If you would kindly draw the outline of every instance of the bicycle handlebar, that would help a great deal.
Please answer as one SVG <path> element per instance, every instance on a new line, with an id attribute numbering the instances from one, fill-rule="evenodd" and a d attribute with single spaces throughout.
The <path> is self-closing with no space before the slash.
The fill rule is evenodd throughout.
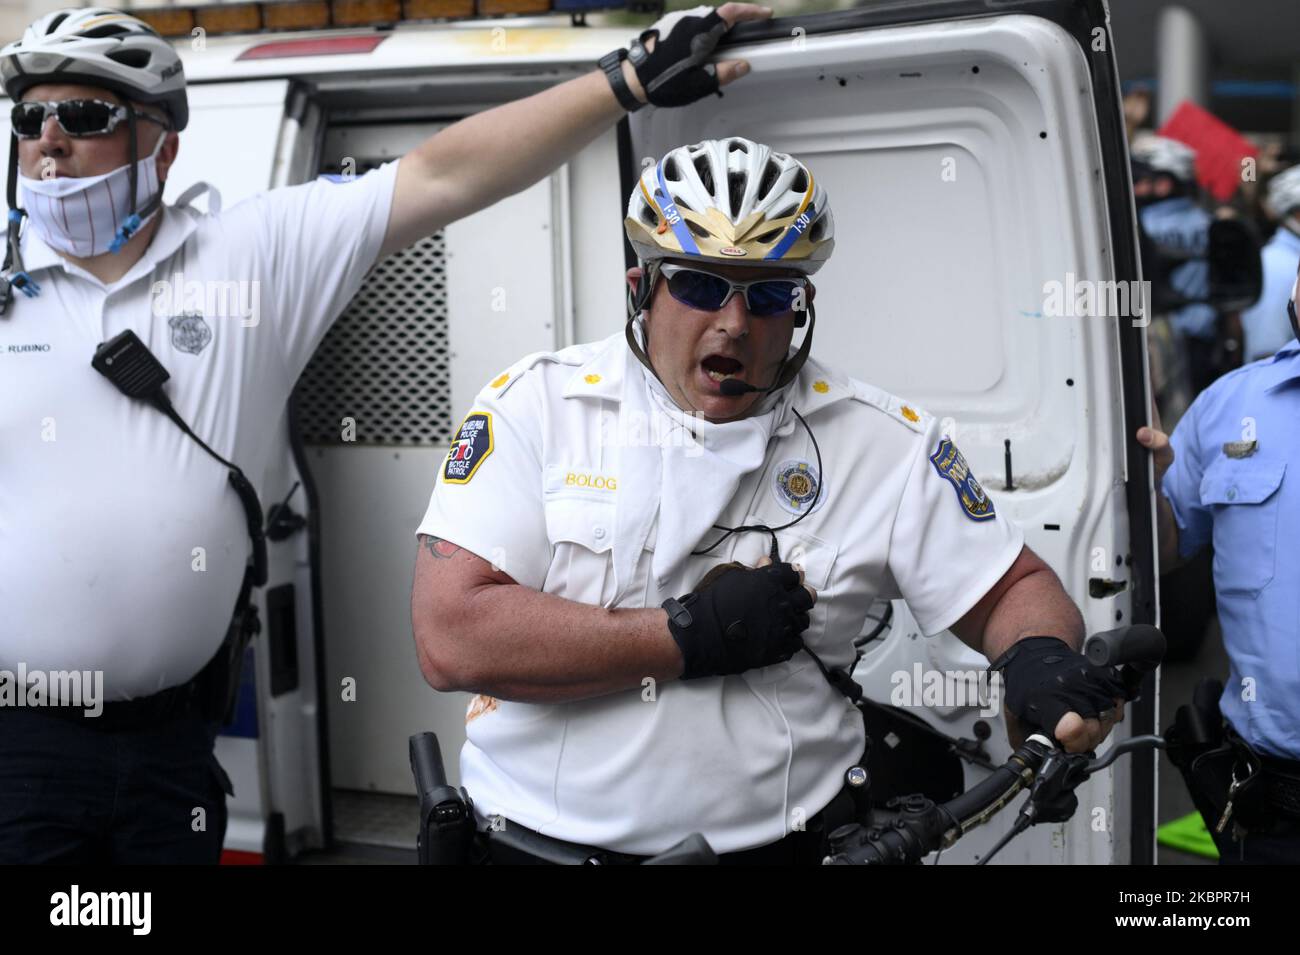
<path id="1" fill-rule="evenodd" d="M 1110 765 L 1118 756 L 1141 749 L 1164 746 L 1160 736 L 1140 736 L 1116 744 L 1106 756 L 1096 760 L 1091 754 L 1069 754 L 1055 747 L 1047 735 L 1033 734 L 987 778 L 968 791 L 940 805 L 920 795 L 891 800 L 886 812 L 873 815 L 871 825 L 849 824 L 830 834 L 831 854 L 824 862 L 835 865 L 915 864 L 930 853 L 950 846 L 966 832 L 990 819 L 1026 788 L 1032 789 L 1030 798 L 1011 830 L 979 863 L 983 864 L 1015 836 L 1037 822 L 1065 820 L 1071 816 L 1078 804 L 1072 790 L 1091 774 Z M 1119 666 L 1121 678 L 1132 700 L 1143 677 L 1161 663 L 1165 648 L 1164 636 L 1156 627 L 1138 625 L 1094 634 L 1085 642 L 1084 655 L 1095 664 Z"/>

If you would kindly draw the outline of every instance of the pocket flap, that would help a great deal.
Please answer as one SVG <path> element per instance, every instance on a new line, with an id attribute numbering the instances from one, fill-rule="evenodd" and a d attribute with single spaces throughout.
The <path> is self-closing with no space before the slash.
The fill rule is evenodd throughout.
<path id="1" fill-rule="evenodd" d="M 615 526 L 615 504 L 601 500 L 577 499 L 568 496 L 558 497 L 548 496 L 544 502 L 545 517 L 549 541 L 554 545 L 561 542 L 572 542 L 594 552 L 603 553 L 612 548 Z"/>
<path id="2" fill-rule="evenodd" d="M 1285 471 L 1285 462 L 1247 458 L 1238 459 L 1220 457 L 1205 472 L 1200 487 L 1201 504 L 1208 505 L 1258 504 L 1269 498 L 1280 487 Z"/>

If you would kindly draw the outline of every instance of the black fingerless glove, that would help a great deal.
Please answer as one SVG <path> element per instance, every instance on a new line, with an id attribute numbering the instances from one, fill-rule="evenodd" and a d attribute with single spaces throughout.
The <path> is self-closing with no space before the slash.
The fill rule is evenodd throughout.
<path id="1" fill-rule="evenodd" d="M 630 48 L 628 56 L 651 104 L 662 107 L 683 106 L 720 90 L 715 68 L 707 63 L 721 37 L 729 27 L 715 10 L 706 16 L 685 16 L 674 22 L 666 37 L 654 28 L 643 31 Z M 653 51 L 647 51 L 644 44 L 652 37 L 657 37 Z"/>
<path id="2" fill-rule="evenodd" d="M 1114 709 L 1116 699 L 1124 699 L 1128 695 L 1115 667 L 1093 665 L 1083 656 L 1057 637 L 1038 636 L 1021 639 L 989 667 L 990 672 L 1003 672 L 1006 705 L 1008 710 L 1029 726 L 1054 739 L 1054 729 L 1064 715 L 1074 712 L 1085 718 L 1095 718 L 1104 710 Z"/>
<path id="3" fill-rule="evenodd" d="M 679 599 L 664 601 L 663 608 L 669 612 L 669 629 L 681 651 L 685 665 L 682 680 L 738 673 L 787 660 L 802 647 L 801 633 L 808 627 L 813 598 L 799 580 L 798 573 L 786 562 L 758 568 L 731 567 L 702 583 L 701 588 Z"/>

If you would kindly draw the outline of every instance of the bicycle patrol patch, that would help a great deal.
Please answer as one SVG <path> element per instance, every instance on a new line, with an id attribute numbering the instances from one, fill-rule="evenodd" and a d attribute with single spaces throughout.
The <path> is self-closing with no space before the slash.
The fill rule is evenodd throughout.
<path id="1" fill-rule="evenodd" d="M 979 522 L 993 519 L 995 515 L 993 503 L 971 472 L 964 457 L 951 440 L 945 437 L 940 442 L 936 450 L 929 459 L 939 474 L 953 485 L 963 510 L 970 519 Z"/>
<path id="2" fill-rule="evenodd" d="M 472 412 L 465 418 L 452 441 L 444 469 L 444 483 L 467 484 L 478 468 L 493 450 L 493 439 L 490 413 Z"/>
<path id="3" fill-rule="evenodd" d="M 775 471 L 772 488 L 774 496 L 782 508 L 794 515 L 801 515 L 820 508 L 825 502 L 827 495 L 818 472 L 809 462 L 798 460 L 788 460 L 780 464 Z M 819 496 L 818 488 L 822 489 Z"/>

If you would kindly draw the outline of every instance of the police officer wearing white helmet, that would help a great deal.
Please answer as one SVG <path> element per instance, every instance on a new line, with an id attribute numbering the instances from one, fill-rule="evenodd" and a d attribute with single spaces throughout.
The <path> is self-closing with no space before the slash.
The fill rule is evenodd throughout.
<path id="1" fill-rule="evenodd" d="M 1264 202 L 1265 209 L 1277 223 L 1277 230 L 1260 251 L 1263 279 L 1263 285 L 1259 299 L 1241 314 L 1244 357 L 1247 362 L 1269 357 L 1291 343 L 1295 336 L 1285 314 L 1295 276 L 1296 264 L 1300 259 L 1300 166 L 1294 166 L 1276 175 L 1269 181 Z"/>
<path id="2" fill-rule="evenodd" d="M 624 334 L 522 359 L 485 385 L 454 437 L 420 528 L 411 615 L 422 672 L 436 690 L 473 692 L 460 770 L 478 817 L 480 856 L 490 861 L 532 861 L 491 837 L 502 826 L 597 849 L 607 862 L 637 861 L 700 831 L 726 862 L 807 863 L 821 861 L 827 830 L 853 814 L 844 775 L 863 755 L 866 734 L 845 671 L 873 599 L 903 597 L 927 634 L 950 629 L 1003 669 L 1009 710 L 1078 751 L 1096 746 L 1123 711 L 1113 672 L 1090 666 L 1079 653 L 1083 621 L 1053 572 L 1023 544 L 1021 531 L 1001 515 L 939 423 L 920 409 L 809 357 L 815 318 L 813 276 L 830 258 L 835 227 L 825 190 L 800 160 L 747 139 L 732 137 L 677 147 L 644 171 L 631 196 L 624 226 L 641 263 L 627 273 L 630 317 Z"/>
<path id="3" fill-rule="evenodd" d="M 1154 309 L 1167 314 L 1186 359 L 1187 368 L 1183 383 L 1190 391 L 1187 401 L 1218 376 L 1214 348 L 1218 332 L 1218 311 L 1205 301 L 1210 291 L 1209 232 L 1213 217 L 1199 202 L 1194 149 L 1177 140 L 1149 134 L 1134 142 L 1130 149 L 1134 189 L 1140 227 L 1144 238 L 1144 272 L 1153 282 L 1156 292 Z M 1164 305 L 1162 290 L 1172 299 L 1191 299 L 1187 304 Z"/>
<path id="4" fill-rule="evenodd" d="M 217 722 L 228 711 L 242 645 L 254 630 L 249 595 L 265 578 L 265 543 L 257 491 L 287 397 L 315 347 L 377 259 L 538 180 L 647 98 L 660 107 L 692 102 L 743 74 L 744 62 L 708 62 L 719 38 L 734 22 L 770 16 L 766 8 L 734 3 L 675 14 L 582 77 L 449 126 L 399 159 L 350 182 L 321 181 L 262 194 L 225 211 L 210 197 L 208 215 L 161 199 L 189 117 L 182 64 L 173 48 L 142 21 L 106 8 L 67 9 L 47 14 L 0 52 L 0 74 L 13 103 L 8 225 L 0 303 L 0 862 L 197 862 L 218 860 L 229 784 L 212 755 Z M 151 287 L 178 277 L 188 284 L 244 282 L 256 291 L 257 322 L 244 315 L 158 309 Z"/>

